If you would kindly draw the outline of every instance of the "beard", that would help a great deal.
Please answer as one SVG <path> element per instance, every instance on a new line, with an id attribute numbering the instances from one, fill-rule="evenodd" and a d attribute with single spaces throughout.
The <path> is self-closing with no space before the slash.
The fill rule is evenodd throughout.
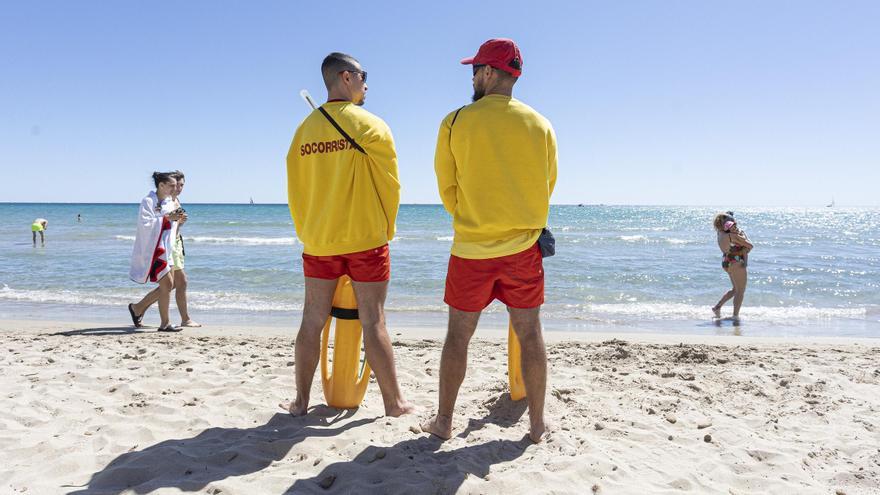
<path id="1" fill-rule="evenodd" d="M 474 92 L 472 96 L 472 101 L 475 102 L 485 96 L 485 92 L 484 88 L 482 88 L 475 87 Z"/>

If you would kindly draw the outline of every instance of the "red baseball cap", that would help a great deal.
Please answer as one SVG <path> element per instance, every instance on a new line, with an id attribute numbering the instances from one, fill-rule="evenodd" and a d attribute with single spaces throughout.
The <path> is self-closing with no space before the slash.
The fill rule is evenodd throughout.
<path id="1" fill-rule="evenodd" d="M 488 65 L 492 67 L 509 73 L 515 77 L 519 77 L 522 72 L 522 67 L 523 61 L 519 49 L 513 40 L 502 38 L 491 39 L 482 44 L 475 56 L 461 60 L 461 64 L 470 65 Z"/>

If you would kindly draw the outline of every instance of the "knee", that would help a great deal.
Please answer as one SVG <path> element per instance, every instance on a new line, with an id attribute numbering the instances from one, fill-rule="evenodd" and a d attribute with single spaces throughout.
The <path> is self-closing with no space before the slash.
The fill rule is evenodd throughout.
<path id="1" fill-rule="evenodd" d="M 175 287 L 179 290 L 186 290 L 186 289 L 188 285 L 187 280 L 185 276 L 176 279 L 175 283 Z"/>
<path id="2" fill-rule="evenodd" d="M 472 334 L 466 333 L 449 333 L 446 338 L 444 346 L 456 350 L 463 350 L 467 348 L 471 339 Z"/>
<path id="3" fill-rule="evenodd" d="M 322 311 L 311 310 L 304 312 L 302 320 L 300 332 L 306 331 L 317 335 L 324 327 L 329 316 L 329 310 L 325 313 Z"/>
<path id="4" fill-rule="evenodd" d="M 522 348 L 532 348 L 536 346 L 541 346 L 543 343 L 542 337 L 540 331 L 540 327 L 532 328 L 517 333 L 517 338 Z"/>

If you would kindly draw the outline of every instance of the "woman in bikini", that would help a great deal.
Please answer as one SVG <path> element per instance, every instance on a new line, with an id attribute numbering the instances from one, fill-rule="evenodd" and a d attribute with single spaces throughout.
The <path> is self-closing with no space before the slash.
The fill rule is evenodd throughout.
<path id="1" fill-rule="evenodd" d="M 727 272 L 732 284 L 733 288 L 725 293 L 712 310 L 716 319 L 721 317 L 720 311 L 723 305 L 732 298 L 734 302 L 733 321 L 739 320 L 739 312 L 742 304 L 747 283 L 747 271 L 748 253 L 754 247 L 744 232 L 738 228 L 736 221 L 733 216 L 733 212 L 728 212 L 716 214 L 713 224 L 717 235 L 717 244 L 722 253 L 722 268 Z"/>

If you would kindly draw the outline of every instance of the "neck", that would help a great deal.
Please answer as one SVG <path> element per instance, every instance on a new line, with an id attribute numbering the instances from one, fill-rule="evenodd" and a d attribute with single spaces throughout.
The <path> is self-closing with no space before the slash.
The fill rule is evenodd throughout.
<path id="1" fill-rule="evenodd" d="M 486 93 L 487 97 L 489 95 L 499 95 L 508 97 L 512 97 L 512 88 L 507 88 L 509 89 L 498 89 L 492 90 Z"/>
<path id="2" fill-rule="evenodd" d="M 156 191 L 156 195 L 159 200 L 163 200 L 167 198 L 169 196 L 165 194 L 164 194 L 158 190 Z"/>
<path id="3" fill-rule="evenodd" d="M 339 88 L 331 88 L 328 92 L 327 101 L 334 100 L 352 101 L 351 96 Z"/>

